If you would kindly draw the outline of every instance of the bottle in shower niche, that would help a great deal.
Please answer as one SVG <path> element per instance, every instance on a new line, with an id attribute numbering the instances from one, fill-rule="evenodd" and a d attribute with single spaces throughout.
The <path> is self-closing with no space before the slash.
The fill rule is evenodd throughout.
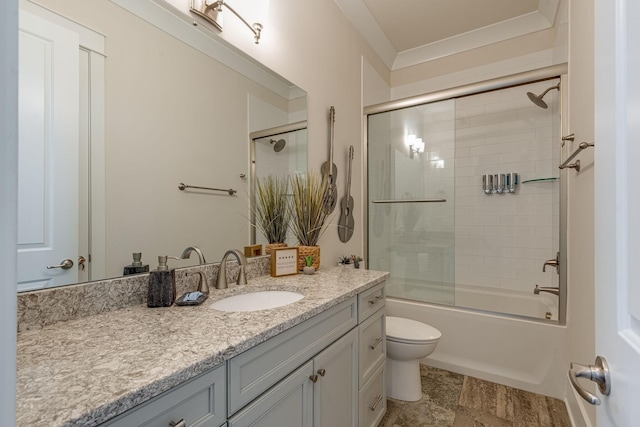
<path id="1" fill-rule="evenodd" d="M 124 267 L 123 275 L 127 275 L 145 273 L 149 272 L 149 264 L 143 264 L 141 260 L 143 254 L 139 253 L 133 253 L 133 259 L 132 264 Z"/>
<path id="2" fill-rule="evenodd" d="M 176 292 L 174 270 L 169 270 L 167 263 L 169 256 L 159 256 L 157 269 L 150 272 L 149 277 L 149 283 L 147 301 L 147 307 L 169 307 L 174 303 Z"/>

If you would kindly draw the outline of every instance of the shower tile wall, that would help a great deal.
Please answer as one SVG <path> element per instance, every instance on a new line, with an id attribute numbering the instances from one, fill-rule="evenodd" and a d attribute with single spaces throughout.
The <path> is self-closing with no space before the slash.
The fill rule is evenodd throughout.
<path id="1" fill-rule="evenodd" d="M 535 106 L 527 99 L 526 92 L 540 93 L 558 81 L 547 81 L 458 99 L 456 104 L 455 233 L 455 268 L 456 286 L 461 289 L 465 286 L 495 288 L 511 291 L 531 293 L 536 284 L 543 286 L 557 286 L 557 276 L 554 268 L 548 268 L 546 273 L 542 272 L 543 261 L 554 258 L 558 248 L 558 221 L 559 181 L 521 184 L 525 180 L 558 176 L 559 152 L 557 119 L 552 119 L 550 111 L 558 111 L 558 91 L 549 92 L 545 98 L 550 106 L 548 111 Z M 485 195 L 482 190 L 482 174 L 518 172 L 520 183 L 515 194 L 499 194 Z M 456 292 L 456 305 L 469 305 L 462 299 Z"/>

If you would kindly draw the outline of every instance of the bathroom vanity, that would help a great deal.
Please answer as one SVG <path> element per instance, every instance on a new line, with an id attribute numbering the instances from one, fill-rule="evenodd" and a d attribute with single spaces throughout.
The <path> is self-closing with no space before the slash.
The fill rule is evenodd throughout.
<path id="1" fill-rule="evenodd" d="M 321 271 L 312 276 L 301 275 L 276 278 L 262 276 L 249 280 L 249 285 L 223 290 L 214 290 L 202 306 L 152 309 L 136 306 L 19 333 L 18 357 L 18 425 L 189 426 L 237 427 L 244 426 L 376 426 L 386 410 L 384 386 L 385 347 L 384 316 L 386 273 L 340 267 Z M 222 312 L 209 307 L 216 301 L 232 295 L 263 290 L 285 290 L 303 293 L 304 299 L 279 308 L 249 312 Z"/>

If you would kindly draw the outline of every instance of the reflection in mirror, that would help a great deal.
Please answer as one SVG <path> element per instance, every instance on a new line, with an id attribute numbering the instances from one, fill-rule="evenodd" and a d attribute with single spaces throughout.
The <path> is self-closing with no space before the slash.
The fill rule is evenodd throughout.
<path id="1" fill-rule="evenodd" d="M 302 121 L 289 125 L 281 126 L 251 133 L 251 153 L 251 198 L 250 203 L 251 223 L 255 225 L 255 195 L 256 181 L 269 176 L 286 177 L 292 174 L 304 174 L 307 170 L 307 121 Z M 270 242 L 252 226 L 251 235 L 251 244 L 266 244 Z M 287 232 L 286 244 L 291 245 L 296 244 L 296 239 Z"/>
<path id="2" fill-rule="evenodd" d="M 21 160 L 33 161 L 32 169 L 23 168 L 22 178 L 35 178 L 26 171 L 42 169 L 52 181 L 37 187 L 41 179 L 20 180 L 21 194 L 33 196 L 22 201 L 21 219 L 34 212 L 47 213 L 36 217 L 33 224 L 18 224 L 23 236 L 22 254 L 51 252 L 48 247 L 64 234 L 53 227 L 52 218 L 73 217 L 72 246 L 48 259 L 43 258 L 19 260 L 19 269 L 32 275 L 23 279 L 19 291 L 122 276 L 125 266 L 132 265 L 132 253 L 142 252 L 142 263 L 155 270 L 158 255 L 178 255 L 188 246 L 198 246 L 210 262 L 219 260 L 228 248 L 241 248 L 250 243 L 249 206 L 249 133 L 307 120 L 306 93 L 260 65 L 263 77 L 249 78 L 214 59 L 209 51 L 216 43 L 211 32 L 191 25 L 192 19 L 161 1 L 134 2 L 143 15 L 146 7 L 162 8 L 165 21 L 176 20 L 168 27 L 184 32 L 185 37 L 157 28 L 147 16 L 142 19 L 108 0 L 38 1 L 44 8 L 23 0 L 20 11 L 21 27 L 28 14 L 36 15 L 31 24 L 62 34 L 72 58 L 42 76 L 76 75 L 73 87 L 80 86 L 81 102 L 76 104 L 77 96 L 56 96 L 62 91 L 40 94 L 41 130 L 53 125 L 46 120 L 64 110 L 79 116 L 76 132 L 86 137 L 86 146 L 72 166 L 79 176 L 72 185 L 61 187 L 55 183 L 65 166 L 45 165 L 43 160 L 77 156 L 77 149 L 59 153 L 54 140 L 37 141 L 26 149 L 20 148 Z M 96 37 L 102 37 L 107 52 L 100 52 L 76 34 L 79 27 L 93 29 Z M 37 68 L 53 47 L 36 43 L 28 56 L 20 55 Z M 63 194 L 77 196 L 81 189 L 80 200 L 60 207 L 60 212 L 49 216 L 52 201 L 61 200 Z M 195 190 L 179 191 L 180 182 L 196 186 L 237 189 L 236 194 Z M 170 268 L 196 264 L 198 259 L 171 261 Z M 61 265 L 66 258 L 74 262 L 73 268 L 46 268 Z M 296 156 L 302 170 L 307 169 L 305 155 Z M 299 153 L 306 152 L 306 138 L 300 138 Z M 70 65 L 82 62 L 75 58 L 89 56 L 78 70 Z M 47 99 L 65 102 L 61 106 L 55 103 L 47 111 Z M 102 60 L 102 68 L 93 66 L 92 58 Z M 100 82 L 105 94 L 92 90 Z M 256 64 L 253 59 L 245 57 L 239 62 Z M 46 87 L 47 81 L 41 80 L 35 87 Z M 24 28 L 23 35 L 30 37 L 31 30 Z M 91 122 L 97 117 L 103 117 L 103 123 Z M 21 97 L 21 106 L 30 105 Z M 55 189 L 53 193 L 42 193 L 47 189 Z M 102 136 L 97 131 L 102 123 Z M 52 38 L 45 33 L 43 40 Z"/>

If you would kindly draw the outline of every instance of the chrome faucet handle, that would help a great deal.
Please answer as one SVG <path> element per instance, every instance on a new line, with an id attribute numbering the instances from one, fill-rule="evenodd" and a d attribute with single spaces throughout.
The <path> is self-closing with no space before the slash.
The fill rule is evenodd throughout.
<path id="1" fill-rule="evenodd" d="M 196 274 L 199 275 L 197 290 L 203 293 L 208 295 L 210 290 L 209 291 L 209 286 L 208 281 L 204 272 L 200 271 L 195 271 L 197 272 L 193 272 L 186 274 L 189 276 Z"/>
<path id="2" fill-rule="evenodd" d="M 553 294 L 557 296 L 559 296 L 560 291 L 558 287 L 541 287 L 538 285 L 536 285 L 533 291 L 534 295 L 539 295 L 541 291 L 542 292 L 545 292 Z"/>
<path id="3" fill-rule="evenodd" d="M 557 258 L 551 259 L 550 259 L 544 262 L 543 265 L 542 271 L 546 273 L 546 266 L 552 266 L 556 268 L 556 273 L 560 275 L 560 270 L 559 272 L 560 267 L 559 256 L 559 252 L 557 252 L 556 257 Z"/>
<path id="4" fill-rule="evenodd" d="M 245 268 L 246 264 L 247 264 L 247 260 L 244 254 L 238 250 L 233 250 L 237 257 L 240 269 L 239 272 L 236 282 L 237 285 L 246 285 L 247 283 Z"/>
<path id="5" fill-rule="evenodd" d="M 226 273 L 226 263 L 228 255 L 234 255 L 237 260 L 240 267 L 236 284 L 239 285 L 246 285 L 247 283 L 245 271 L 245 266 L 247 262 L 246 258 L 243 253 L 236 249 L 232 249 L 227 251 L 224 255 L 220 263 L 216 283 L 216 289 L 223 289 L 227 288 Z"/>

